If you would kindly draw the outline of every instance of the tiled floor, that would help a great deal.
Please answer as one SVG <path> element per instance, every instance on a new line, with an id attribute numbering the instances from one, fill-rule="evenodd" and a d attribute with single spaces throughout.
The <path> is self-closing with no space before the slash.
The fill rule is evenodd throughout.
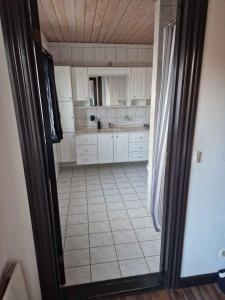
<path id="1" fill-rule="evenodd" d="M 158 271 L 159 267 L 160 241 L 160 235 L 154 230 L 151 218 L 146 209 L 147 189 L 146 191 L 147 175 L 146 165 L 142 163 L 132 164 L 120 164 L 67 168 L 61 168 L 58 180 L 58 189 L 62 234 L 63 238 L 66 281 L 66 285 L 75 285 L 85 283 L 144 274 Z"/>

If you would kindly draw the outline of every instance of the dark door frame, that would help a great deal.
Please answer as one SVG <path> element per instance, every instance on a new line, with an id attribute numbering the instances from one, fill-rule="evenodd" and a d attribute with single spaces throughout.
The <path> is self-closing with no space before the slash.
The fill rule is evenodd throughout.
<path id="1" fill-rule="evenodd" d="M 57 220 L 53 207 L 53 202 L 51 188 L 49 182 L 50 177 L 47 156 L 47 149 L 46 141 L 50 138 L 49 125 L 45 126 L 45 117 L 41 103 L 46 100 L 44 84 L 44 75 L 41 60 L 41 50 L 40 31 L 37 4 L 37 0 L 20 0 L 14 1 L 0 0 L 0 12 L 13 95 L 22 153 L 32 224 L 41 289 L 44 300 L 53 299 L 63 299 L 62 290 L 67 294 L 69 300 L 74 298 L 74 289 L 60 288 L 60 272 L 58 259 L 59 253 L 55 231 Z M 162 255 L 161 266 L 163 284 L 154 275 L 130 278 L 94 284 L 97 297 L 103 289 L 105 294 L 113 294 L 120 292 L 136 291 L 149 288 L 155 279 L 155 286 L 162 286 L 170 288 L 178 287 L 180 283 L 180 275 L 188 188 L 196 112 L 198 99 L 198 93 L 207 9 L 207 0 L 179 0 L 178 11 L 174 71 L 176 73 L 174 86 L 172 114 L 170 119 L 168 151 L 169 155 L 164 209 Z M 114 286 L 115 290 L 110 290 L 110 286 Z M 48 149 L 52 153 L 52 147 Z"/>

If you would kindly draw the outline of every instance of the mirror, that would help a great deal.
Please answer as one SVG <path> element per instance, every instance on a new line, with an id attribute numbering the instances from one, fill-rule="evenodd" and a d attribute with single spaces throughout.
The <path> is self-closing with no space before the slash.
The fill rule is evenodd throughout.
<path id="1" fill-rule="evenodd" d="M 106 75 L 102 76 L 89 76 L 89 88 L 90 106 L 126 106 L 128 96 L 127 89 L 127 83 L 128 77 L 125 75 Z"/>

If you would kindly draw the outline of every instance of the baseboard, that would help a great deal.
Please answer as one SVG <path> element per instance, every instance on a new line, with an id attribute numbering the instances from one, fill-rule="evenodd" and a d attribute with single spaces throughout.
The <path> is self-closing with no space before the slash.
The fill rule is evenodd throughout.
<path id="1" fill-rule="evenodd" d="M 207 273 L 209 274 L 204 274 L 193 276 L 186 277 L 180 278 L 179 283 L 179 288 L 182 288 L 194 286 L 207 284 L 214 283 L 217 281 L 217 273 Z"/>

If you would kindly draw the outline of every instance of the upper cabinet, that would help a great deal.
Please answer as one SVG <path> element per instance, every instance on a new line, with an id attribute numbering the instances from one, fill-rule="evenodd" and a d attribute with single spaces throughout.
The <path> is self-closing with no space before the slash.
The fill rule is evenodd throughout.
<path id="1" fill-rule="evenodd" d="M 60 102 L 61 101 L 67 101 L 72 100 L 72 94 L 71 75 L 71 68 L 67 66 L 55 66 L 54 71 L 55 69 L 55 77 L 57 93 Z"/>
<path id="2" fill-rule="evenodd" d="M 77 101 L 88 101 L 89 99 L 89 94 L 88 81 L 89 83 L 88 77 L 88 73 L 87 68 L 83 67 L 75 67 L 77 68 L 72 68 L 72 81 L 74 100 Z"/>
<path id="3" fill-rule="evenodd" d="M 132 68 L 131 77 L 131 99 L 145 99 L 146 97 L 146 68 Z"/>
<path id="4" fill-rule="evenodd" d="M 152 83 L 152 67 L 148 67 L 147 69 L 146 67 L 146 99 L 151 99 Z"/>

